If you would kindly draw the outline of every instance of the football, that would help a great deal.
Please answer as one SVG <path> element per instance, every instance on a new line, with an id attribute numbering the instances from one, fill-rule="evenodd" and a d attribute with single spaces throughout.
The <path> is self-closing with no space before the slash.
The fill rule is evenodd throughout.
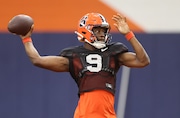
<path id="1" fill-rule="evenodd" d="M 15 16 L 9 21 L 8 26 L 8 30 L 9 32 L 14 34 L 19 35 L 25 36 L 30 30 L 32 25 L 34 24 L 34 19 L 33 21 L 32 17 L 29 16 L 24 14 L 20 14 Z"/>

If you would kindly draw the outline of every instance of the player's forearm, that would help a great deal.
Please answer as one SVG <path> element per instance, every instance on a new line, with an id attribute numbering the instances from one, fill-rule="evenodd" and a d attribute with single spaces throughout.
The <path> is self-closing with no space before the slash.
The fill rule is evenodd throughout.
<path id="1" fill-rule="evenodd" d="M 134 37 L 130 40 L 129 41 L 131 44 L 136 54 L 136 58 L 137 58 L 139 62 L 144 63 L 142 64 L 147 65 L 151 62 L 150 61 L 149 57 L 147 53 L 141 44 L 136 38 L 137 37 Z"/>
<path id="2" fill-rule="evenodd" d="M 38 52 L 34 46 L 32 42 L 26 42 L 28 43 L 24 43 L 25 50 L 29 58 L 34 65 L 36 65 L 37 64 L 39 59 L 40 59 L 40 56 Z"/>

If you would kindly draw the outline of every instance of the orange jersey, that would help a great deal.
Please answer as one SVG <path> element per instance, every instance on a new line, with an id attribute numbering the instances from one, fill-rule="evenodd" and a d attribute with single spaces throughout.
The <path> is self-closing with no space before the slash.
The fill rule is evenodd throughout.
<path id="1" fill-rule="evenodd" d="M 114 109 L 114 96 L 109 92 L 102 90 L 94 90 L 96 91 L 86 92 L 81 94 L 80 97 L 77 108 L 76 109 L 74 114 L 74 118 L 116 118 L 115 110 Z"/>

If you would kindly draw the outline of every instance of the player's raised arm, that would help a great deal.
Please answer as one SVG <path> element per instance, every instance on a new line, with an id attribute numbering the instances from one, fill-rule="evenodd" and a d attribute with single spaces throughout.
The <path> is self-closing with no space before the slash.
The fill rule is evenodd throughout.
<path id="1" fill-rule="evenodd" d="M 130 67 L 143 67 L 147 66 L 150 62 L 150 61 L 149 57 L 147 53 L 141 44 L 136 38 L 134 34 L 130 29 L 126 21 L 126 18 L 123 16 L 119 14 L 116 15 L 114 15 L 112 19 L 116 22 L 114 24 L 117 29 L 118 29 L 120 33 L 124 35 L 127 40 L 129 41 L 133 48 L 135 52 L 136 53 L 131 52 L 127 52 L 119 56 L 119 61 L 124 65 Z"/>
<path id="2" fill-rule="evenodd" d="M 32 42 L 31 35 L 33 31 L 34 27 L 33 21 L 32 21 L 33 19 L 29 17 L 22 15 L 18 15 L 18 17 L 13 17 L 12 21 L 11 19 L 8 25 L 8 30 L 12 33 L 20 36 L 24 45 L 27 55 L 33 64 L 36 66 L 50 70 L 60 72 L 65 72 L 69 71 L 69 62 L 67 58 L 60 56 L 41 56 L 38 52 L 34 46 Z M 24 31 L 28 31 L 29 32 L 24 32 Z"/>
<path id="3" fill-rule="evenodd" d="M 34 46 L 32 42 L 32 39 L 29 37 L 25 37 L 21 36 L 21 38 L 23 42 L 25 49 L 26 52 L 29 58 L 34 65 L 39 67 L 54 71 L 61 72 L 65 72 L 69 70 L 68 67 L 69 69 L 69 62 L 67 58 L 60 56 L 40 56 L 38 52 Z"/>

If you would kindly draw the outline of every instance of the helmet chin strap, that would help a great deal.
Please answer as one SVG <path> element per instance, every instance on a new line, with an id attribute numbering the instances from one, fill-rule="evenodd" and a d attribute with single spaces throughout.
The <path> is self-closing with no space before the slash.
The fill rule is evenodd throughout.
<path id="1" fill-rule="evenodd" d="M 85 39 L 86 42 L 98 49 L 100 49 L 106 47 L 106 46 L 105 42 L 101 41 L 96 41 L 92 43 L 91 43 Z"/>
<path id="2" fill-rule="evenodd" d="M 98 49 L 100 49 L 106 47 L 106 44 L 105 43 L 101 41 L 98 41 L 91 44 Z"/>

